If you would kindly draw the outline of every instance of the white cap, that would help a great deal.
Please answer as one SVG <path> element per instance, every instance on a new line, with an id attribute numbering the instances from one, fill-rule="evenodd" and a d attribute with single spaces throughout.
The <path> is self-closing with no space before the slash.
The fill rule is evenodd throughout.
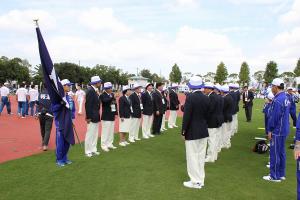
<path id="1" fill-rule="evenodd" d="M 237 83 L 233 84 L 235 86 L 233 87 L 237 89 L 240 88 L 239 84 Z"/>
<path id="2" fill-rule="evenodd" d="M 288 87 L 287 90 L 293 90 L 293 87 Z"/>
<path id="3" fill-rule="evenodd" d="M 9 83 L 7 82 L 5 82 L 4 85 L 9 85 Z"/>
<path id="4" fill-rule="evenodd" d="M 122 91 L 129 90 L 130 90 L 130 87 L 127 85 L 126 85 L 122 87 Z"/>
<path id="5" fill-rule="evenodd" d="M 91 82 L 90 83 L 91 85 L 96 84 L 101 82 L 101 80 L 99 76 L 94 76 L 92 77 L 91 78 Z"/>
<path id="6" fill-rule="evenodd" d="M 225 85 L 221 86 L 221 91 L 225 93 L 228 92 L 229 92 L 229 86 L 228 85 Z"/>
<path id="7" fill-rule="evenodd" d="M 204 84 L 204 88 L 213 89 L 214 89 L 214 84 L 210 82 L 207 82 Z"/>
<path id="8" fill-rule="evenodd" d="M 203 85 L 202 85 L 203 83 L 202 78 L 198 76 L 194 76 L 189 80 L 188 84 L 187 84 L 190 89 L 201 89 Z"/>
<path id="9" fill-rule="evenodd" d="M 274 97 L 274 96 L 272 92 L 269 92 L 267 96 L 268 99 L 272 100 Z"/>
<path id="10" fill-rule="evenodd" d="M 110 82 L 105 82 L 103 86 L 103 89 L 111 89 L 112 87 L 112 83 Z"/>
<path id="11" fill-rule="evenodd" d="M 63 79 L 62 81 L 61 79 L 61 83 L 64 87 L 66 85 L 70 86 L 74 84 L 72 83 L 67 79 Z"/>
<path id="12" fill-rule="evenodd" d="M 171 88 L 177 88 L 178 86 L 178 84 L 174 83 L 171 85 Z"/>
<path id="13" fill-rule="evenodd" d="M 139 84 L 138 83 L 134 83 L 133 87 L 131 88 L 135 90 L 135 89 L 143 87 Z"/>
<path id="14" fill-rule="evenodd" d="M 229 88 L 235 88 L 235 87 L 234 83 L 230 83 L 228 84 Z"/>
<path id="15" fill-rule="evenodd" d="M 284 81 L 283 80 L 279 78 L 275 78 L 272 82 L 272 85 L 277 86 L 281 86 L 279 85 L 284 84 Z"/>
<path id="16" fill-rule="evenodd" d="M 218 83 L 214 85 L 214 88 L 220 91 L 221 91 L 221 85 Z"/>

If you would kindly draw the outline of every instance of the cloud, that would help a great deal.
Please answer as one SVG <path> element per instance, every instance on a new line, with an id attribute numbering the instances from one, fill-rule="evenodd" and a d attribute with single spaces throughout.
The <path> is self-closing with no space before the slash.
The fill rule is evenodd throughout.
<path id="1" fill-rule="evenodd" d="M 90 30 L 95 31 L 102 31 L 100 30 L 107 31 L 111 31 L 117 33 L 127 33 L 131 32 L 131 29 L 126 25 L 119 20 L 114 16 L 114 13 L 112 8 L 104 8 L 102 9 L 94 7 L 80 13 L 79 18 L 79 22 L 84 26 Z"/>
<path id="2" fill-rule="evenodd" d="M 5 14 L 1 15 L 0 16 L 0 30 L 3 31 L 9 31 L 7 32 L 16 31 L 26 33 L 32 32 L 32 31 L 34 27 L 33 19 L 40 19 L 40 23 L 45 24 L 47 24 L 46 28 L 47 30 L 54 29 L 56 26 L 56 22 L 55 17 L 52 16 L 49 12 L 42 10 L 34 10 L 31 9 L 27 10 L 22 10 L 24 11 L 18 10 L 12 10 Z"/>
<path id="3" fill-rule="evenodd" d="M 231 3 L 239 5 L 245 4 L 256 5 L 272 5 L 282 3 L 282 0 L 227 0 Z M 288 0 L 283 0 L 286 1 Z"/>
<path id="4" fill-rule="evenodd" d="M 279 21 L 283 24 L 293 24 L 295 23 L 300 24 L 300 1 L 298 0 L 294 0 L 294 2 L 290 10 L 286 13 L 280 16 Z"/>

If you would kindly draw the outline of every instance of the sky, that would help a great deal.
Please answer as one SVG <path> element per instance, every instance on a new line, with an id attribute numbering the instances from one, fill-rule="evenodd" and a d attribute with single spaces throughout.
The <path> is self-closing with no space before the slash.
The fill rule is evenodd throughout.
<path id="1" fill-rule="evenodd" d="M 167 0 L 153 0 L 149 1 L 133 0 L 106 0 L 1 0 L 0 9 L 0 55 L 10 57 L 20 57 L 27 60 L 34 66 L 40 63 L 35 29 L 33 19 L 38 18 L 41 31 L 53 61 L 54 62 L 72 62 L 91 67 L 100 64 L 115 66 L 130 73 L 136 73 L 137 69 L 150 69 L 152 73 L 161 74 L 167 78 L 174 63 L 178 64 L 182 72 L 190 72 L 203 75 L 210 71 L 215 72 L 218 64 L 223 60 L 229 73 L 238 73 L 242 62 L 246 61 L 249 65 L 252 74 L 256 71 L 265 69 L 266 64 L 271 60 L 277 62 L 280 72 L 293 70 L 300 56 L 300 0 Z"/>

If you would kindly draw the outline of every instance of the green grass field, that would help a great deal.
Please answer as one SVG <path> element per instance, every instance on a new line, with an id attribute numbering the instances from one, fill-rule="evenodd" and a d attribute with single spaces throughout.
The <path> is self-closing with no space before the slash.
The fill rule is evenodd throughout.
<path id="1" fill-rule="evenodd" d="M 255 142 L 254 136 L 264 136 L 264 130 L 258 130 L 258 127 L 263 127 L 263 115 L 261 111 L 263 100 L 256 100 L 253 110 L 253 123 L 246 123 L 243 109 L 239 114 L 239 131 L 232 140 L 232 147 L 228 150 L 222 150 L 218 162 L 205 165 L 206 174 L 205 187 L 200 190 L 184 188 L 182 182 L 188 180 L 186 169 L 185 152 L 184 143 L 179 134 L 179 129 L 168 131 L 164 135 L 147 140 L 143 140 L 124 148 L 119 148 L 108 153 L 101 152 L 100 157 L 86 158 L 83 154 L 83 150 L 77 145 L 70 150 L 69 158 L 75 163 L 60 169 L 55 164 L 55 157 L 53 151 L 29 157 L 8 162 L 0 165 L 0 199 L 20 199 L 24 200 L 49 199 L 71 199 L 102 200 L 106 199 L 139 200 L 148 199 L 154 200 L 195 199 L 218 200 L 228 199 L 233 200 L 251 200 L 268 199 L 289 200 L 296 199 L 296 179 L 295 174 L 296 164 L 293 159 L 292 150 L 287 149 L 287 180 L 280 183 L 272 183 L 262 180 L 262 176 L 267 175 L 269 170 L 265 167 L 268 160 L 268 154 L 259 155 L 250 151 Z M 291 144 L 295 129 L 291 129 L 292 131 L 286 144 Z"/>

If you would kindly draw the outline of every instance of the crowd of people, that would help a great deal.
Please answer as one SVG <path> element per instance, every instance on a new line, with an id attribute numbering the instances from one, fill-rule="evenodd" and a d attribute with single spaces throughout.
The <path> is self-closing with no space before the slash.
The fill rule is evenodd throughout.
<path id="1" fill-rule="evenodd" d="M 192 77 L 188 83 L 190 90 L 186 95 L 186 100 L 184 104 L 179 101 L 177 91 L 178 85 L 174 84 L 167 88 L 163 83 L 148 84 L 144 87 L 138 84 L 131 86 L 123 86 L 120 97 L 118 92 L 113 92 L 113 85 L 109 82 L 102 83 L 100 76 L 93 76 L 86 92 L 78 85 L 75 94 L 71 91 L 72 84 L 67 78 L 61 81 L 72 118 L 74 120 L 76 111 L 75 106 L 77 101 L 78 109 L 78 115 L 83 115 L 83 105 L 85 109 L 85 116 L 87 127 L 85 138 L 85 156 L 90 157 L 99 155 L 100 151 L 97 144 L 99 135 L 99 125 L 101 121 L 101 140 L 100 147 L 102 151 L 107 152 L 117 148 L 114 144 L 115 121 L 119 119 L 119 146 L 124 147 L 139 140 L 152 138 L 165 131 L 166 111 L 170 110 L 168 121 L 168 128 L 176 128 L 177 112 L 180 108 L 183 112 L 182 129 L 181 133 L 186 147 L 187 170 L 190 180 L 182 184 L 187 187 L 200 189 L 204 186 L 205 174 L 204 168 L 205 162 L 215 162 L 222 148 L 231 148 L 231 139 L 238 130 L 238 123 L 237 114 L 239 110 L 239 101 L 242 100 L 245 111 L 247 122 L 251 122 L 252 110 L 254 95 L 246 86 L 242 94 L 238 84 L 216 85 L 209 82 L 204 83 L 200 77 Z M 290 87 L 284 90 L 284 82 L 277 77 L 272 83 L 266 95 L 266 101 L 263 111 L 265 115 L 265 126 L 266 134 L 270 142 L 270 160 L 269 164 L 270 174 L 262 178 L 266 181 L 279 182 L 285 179 L 285 143 L 289 130 L 289 116 L 291 115 L 293 126 L 297 126 L 295 144 L 295 158 L 299 160 L 300 150 L 300 139 L 300 119 L 296 117 L 296 105 L 298 98 L 294 89 Z M 18 115 L 22 118 L 28 115 L 36 116 L 40 122 L 43 150 L 47 150 L 52 125 L 55 118 L 55 106 L 51 101 L 46 87 L 39 93 L 33 85 L 29 88 L 22 83 L 16 93 L 16 99 L 18 103 Z M 61 167 L 73 163 L 67 157 L 70 144 L 58 130 L 60 126 L 55 119 L 56 133 L 56 164 Z M 12 114 L 7 83 L 0 87 L 1 100 L 0 111 L 6 106 L 8 114 Z M 143 133 L 139 136 L 140 128 Z"/>

